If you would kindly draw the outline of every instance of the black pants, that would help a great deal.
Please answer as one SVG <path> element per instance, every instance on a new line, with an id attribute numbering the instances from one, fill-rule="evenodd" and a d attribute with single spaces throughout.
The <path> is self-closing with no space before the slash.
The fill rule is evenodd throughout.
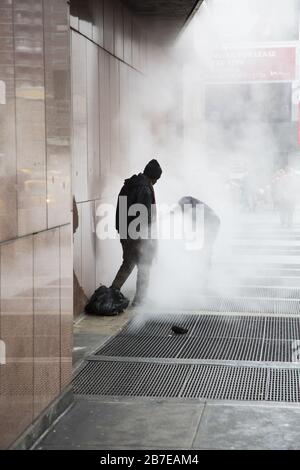
<path id="1" fill-rule="evenodd" d="M 132 272 L 135 267 L 137 267 L 137 277 L 136 292 L 134 302 L 140 303 L 145 299 L 149 285 L 151 264 L 153 259 L 153 246 L 150 240 L 135 240 L 127 239 L 121 241 L 123 252 L 123 262 L 113 282 L 112 287 L 120 290 Z"/>

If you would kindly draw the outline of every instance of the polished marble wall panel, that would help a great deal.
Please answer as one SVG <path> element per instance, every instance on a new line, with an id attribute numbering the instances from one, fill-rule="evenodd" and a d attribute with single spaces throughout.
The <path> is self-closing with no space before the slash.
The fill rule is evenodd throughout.
<path id="1" fill-rule="evenodd" d="M 82 284 L 82 205 L 81 203 L 77 203 L 78 218 L 79 224 L 78 228 L 73 236 L 74 262 L 74 271 L 78 281 L 81 286 Z"/>
<path id="2" fill-rule="evenodd" d="M 34 417 L 36 417 L 60 394 L 60 262 L 59 229 L 55 229 L 39 233 L 34 236 Z"/>
<path id="3" fill-rule="evenodd" d="M 132 65 L 132 28 L 133 30 L 132 23 L 132 17 L 130 13 L 126 10 L 124 9 L 123 17 L 124 23 L 124 60 L 127 64 Z"/>
<path id="4" fill-rule="evenodd" d="M 61 377 L 60 381 L 61 391 L 63 391 L 70 383 L 72 379 L 72 361 L 73 339 L 73 260 L 72 237 L 72 227 L 69 225 L 60 227 L 60 232 L 60 312 L 61 318 L 60 333 L 61 343 L 60 345 L 61 355 L 60 359 L 61 363 Z"/>
<path id="5" fill-rule="evenodd" d="M 74 236 L 74 270 L 78 281 L 87 297 L 90 297 L 96 287 L 96 228 L 95 205 L 95 201 L 91 201 L 78 204 L 79 227 Z"/>
<path id="6" fill-rule="evenodd" d="M 110 137 L 111 145 L 111 171 L 115 174 L 119 174 L 120 148 L 120 72 L 119 61 L 112 56 L 110 59 L 110 101 L 111 133 Z"/>
<path id="7" fill-rule="evenodd" d="M 45 90 L 43 12 L 43 0 L 14 0 L 14 32 L 16 107 L 17 145 L 18 206 L 18 235 L 24 235 L 46 229 L 47 225 L 46 206 L 46 158 L 45 135 Z"/>
<path id="8" fill-rule="evenodd" d="M 7 364 L 0 367 L 0 448 L 7 448 L 59 394 L 71 381 L 72 367 L 72 336 L 73 312 L 71 224 L 59 228 L 46 231 L 1 245 L 0 254 L 1 303 L 0 330 L 1 339 L 6 342 Z"/>
<path id="9" fill-rule="evenodd" d="M 90 200 L 98 198 L 101 192 L 100 175 L 100 122 L 99 99 L 99 80 L 98 47 L 88 40 L 87 45 L 87 111 L 88 133 L 88 199 Z"/>
<path id="10" fill-rule="evenodd" d="M 70 134 L 70 61 L 69 57 L 70 41 L 68 11 L 63 0 L 44 0 L 44 32 L 46 99 L 46 127 L 47 173 L 47 204 L 48 228 L 70 223 L 71 207 L 70 193 L 71 189 Z"/>
<path id="11" fill-rule="evenodd" d="M 0 27 L 0 79 L 5 82 L 6 95 L 5 104 L 0 104 L 1 127 L 0 132 L 0 174 L 2 182 L 0 192 L 0 241 L 11 239 L 19 235 L 25 235 L 70 221 L 70 121 L 69 32 L 68 9 L 65 0 L 54 0 L 50 2 L 45 0 L 3 0 L 1 4 Z"/>
<path id="12" fill-rule="evenodd" d="M 68 6 L 66 0 L 0 0 L 0 80 L 5 82 L 6 96 L 0 100 L 0 136 L 0 336 L 7 344 L 7 364 L 0 367 L 0 448 L 7 448 L 45 408 L 71 380 L 72 346 L 72 264 L 73 259 L 70 218 L 71 210 L 70 100 L 70 40 Z M 54 228 L 47 232 L 47 227 Z"/>
<path id="13" fill-rule="evenodd" d="M 141 70 L 141 53 L 142 55 L 141 46 L 141 33 L 140 29 L 137 24 L 136 21 L 133 21 L 132 34 L 133 41 L 132 42 L 132 64 L 136 69 Z"/>
<path id="14" fill-rule="evenodd" d="M 114 37 L 114 50 L 115 54 L 119 59 L 123 60 L 124 58 L 124 25 L 123 8 L 121 3 L 119 0 L 115 0 L 114 9 L 114 28 L 115 32 Z"/>
<path id="15" fill-rule="evenodd" d="M 134 112 L 139 77 L 143 77 L 139 70 L 146 58 L 141 25 L 123 5 L 119 0 L 103 0 L 97 4 L 97 14 L 95 1 L 89 2 L 92 15 L 88 10 L 83 14 L 74 2 L 74 16 L 79 15 L 78 32 L 72 31 L 73 109 L 73 189 L 78 205 L 80 227 L 74 237 L 74 267 L 77 278 L 86 295 L 90 296 L 99 282 L 110 283 L 122 258 L 118 240 L 103 242 L 95 238 L 94 203 L 98 206 L 100 202 L 115 202 L 119 186 L 131 170 L 131 146 L 135 138 L 135 120 L 138 114 Z M 81 19 L 89 17 L 93 26 L 92 41 L 90 39 L 90 30 L 83 31 Z M 98 75 L 96 71 L 97 63 L 96 50 L 98 55 Z M 115 256 L 112 260 L 112 251 Z M 73 9 L 71 0 L 71 13 Z"/>
<path id="16" fill-rule="evenodd" d="M 93 25 L 94 21 L 93 18 L 94 14 L 93 5 L 93 0 L 85 0 L 80 2 L 78 2 L 78 6 L 79 26 L 79 31 L 84 35 L 90 39 L 92 39 L 93 29 Z"/>
<path id="17" fill-rule="evenodd" d="M 72 30 L 72 53 L 71 57 L 72 69 L 72 99 L 73 121 L 72 137 L 73 141 L 72 150 L 73 182 L 73 193 L 77 201 L 86 201 L 88 198 L 87 178 L 88 174 L 88 139 L 87 116 L 87 42 L 86 38 Z"/>
<path id="18" fill-rule="evenodd" d="M 110 170 L 111 140 L 110 142 L 111 130 L 110 105 L 110 55 L 102 49 L 100 47 L 99 52 L 99 95 L 100 117 L 100 162 L 101 182 L 104 183 Z"/>
<path id="19" fill-rule="evenodd" d="M 104 48 L 109 52 L 114 55 L 114 1 L 108 0 L 104 0 Z"/>
<path id="20" fill-rule="evenodd" d="M 77 31 L 79 31 L 79 23 L 78 6 L 78 2 L 82 0 L 72 0 L 70 3 L 70 9 L 69 7 L 70 15 L 70 27 L 73 28 Z"/>
<path id="21" fill-rule="evenodd" d="M 103 47 L 104 43 L 104 7 L 103 0 L 93 0 L 94 4 L 93 3 L 94 14 L 93 35 L 93 41 L 100 46 Z"/>
<path id="22" fill-rule="evenodd" d="M 81 252 L 82 250 L 82 287 L 86 296 L 89 298 L 95 290 L 96 286 L 96 242 L 95 209 L 95 203 L 93 201 L 81 204 L 81 215 L 82 213 L 81 222 L 82 244 Z"/>
<path id="23" fill-rule="evenodd" d="M 0 241 L 16 238 L 17 233 L 17 203 L 16 170 L 16 155 L 15 114 L 15 97 L 14 74 L 14 49 L 13 26 L 13 6 L 11 0 L 3 0 L 0 4 L 0 72 L 1 88 L 4 90 L 0 97 L 0 201 Z"/>
<path id="24" fill-rule="evenodd" d="M 144 28 L 140 22 L 123 4 L 120 0 L 71 0 L 70 13 L 70 24 L 72 28 L 107 51 L 121 60 L 141 71 L 145 71 L 146 49 L 146 40 Z"/>
<path id="25" fill-rule="evenodd" d="M 6 365 L 0 366 L 0 448 L 6 448 L 33 420 L 33 379 L 34 375 L 33 362 L 34 349 L 33 344 L 33 305 L 34 301 L 33 282 L 33 238 L 31 236 L 1 245 L 1 268 L 0 272 L 1 280 L 1 339 L 6 343 Z"/>
<path id="26" fill-rule="evenodd" d="M 108 286 L 112 283 L 119 268 L 122 260 L 122 252 L 121 245 L 119 241 L 119 238 L 115 232 L 115 239 L 106 239 L 103 237 L 96 238 L 95 249 L 96 247 L 96 286 L 103 284 Z M 103 199 L 95 201 L 96 224 L 100 222 L 100 214 L 103 214 L 102 207 L 100 211 L 100 206 L 108 202 L 106 199 Z M 112 198 L 115 202 L 116 197 Z M 111 204 L 112 200 L 109 201 Z"/>
<path id="27" fill-rule="evenodd" d="M 130 79 L 133 72 L 131 67 L 124 63 L 120 63 L 120 150 L 123 155 L 129 155 L 130 151 L 131 133 L 131 119 L 128 117 L 131 116 L 131 104 Z M 119 160 L 121 173 L 125 174 L 127 165 L 126 158 L 120 158 Z"/>

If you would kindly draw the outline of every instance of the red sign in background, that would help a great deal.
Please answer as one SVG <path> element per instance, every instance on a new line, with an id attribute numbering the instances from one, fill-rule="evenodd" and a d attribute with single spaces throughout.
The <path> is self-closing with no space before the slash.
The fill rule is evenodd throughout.
<path id="1" fill-rule="evenodd" d="M 298 143 L 300 147 L 300 104 L 299 102 L 298 109 Z"/>
<path id="2" fill-rule="evenodd" d="M 295 47 L 281 47 L 273 48 L 269 47 L 265 48 L 231 49 L 216 51 L 212 58 L 213 62 L 213 76 L 210 77 L 212 81 L 222 82 L 227 81 L 270 81 L 295 80 L 296 60 L 296 51 Z"/>

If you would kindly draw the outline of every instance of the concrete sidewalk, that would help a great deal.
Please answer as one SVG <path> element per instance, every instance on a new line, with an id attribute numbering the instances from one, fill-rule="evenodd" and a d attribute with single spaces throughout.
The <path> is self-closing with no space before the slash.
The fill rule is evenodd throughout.
<path id="1" fill-rule="evenodd" d="M 81 397 L 75 397 L 75 405 L 56 424 L 42 440 L 36 445 L 35 449 L 68 449 L 72 450 L 81 449 L 226 449 L 300 449 L 300 405 L 275 403 L 215 401 L 196 399 L 163 399 L 115 397 Z M 83 318 L 75 326 L 75 344 L 74 348 L 75 366 L 79 366 L 84 358 L 100 347 L 108 338 L 117 333 L 134 313 L 129 311 L 119 317 L 105 318 Z"/>
<path id="2" fill-rule="evenodd" d="M 231 233 L 227 249 L 216 249 L 215 277 L 221 284 L 213 283 L 214 292 L 209 295 L 197 290 L 195 315 L 210 317 L 199 325 L 189 323 L 191 329 L 185 339 L 173 338 L 170 342 L 172 320 L 166 320 L 167 326 L 153 325 L 143 329 L 135 328 L 118 338 L 98 355 L 93 355 L 105 342 L 118 333 L 128 320 L 134 317 L 137 312 L 130 310 L 117 317 L 83 317 L 75 323 L 74 364 L 75 372 L 85 358 L 88 372 L 83 379 L 84 387 L 75 388 L 81 395 L 76 397 L 74 405 L 37 445 L 37 449 L 276 449 L 300 449 L 300 406 L 299 361 L 294 359 L 295 343 L 300 341 L 299 317 L 300 313 L 300 223 L 296 224 L 292 231 L 278 227 L 277 214 L 248 215 L 234 238 Z M 206 367 L 209 360 L 217 367 L 201 375 L 199 364 Z M 190 384 L 197 389 L 194 394 L 184 394 L 185 385 Z M 271 375 L 256 374 L 257 368 L 277 371 Z M 228 386 L 231 393 L 218 395 L 218 390 Z M 239 326 L 234 321 L 241 315 L 252 317 L 244 322 L 241 316 Z M 252 319 L 272 317 L 272 321 L 260 322 Z M 218 367 L 226 369 L 228 375 L 218 375 Z M 181 366 L 179 362 L 190 361 L 190 369 Z M 220 315 L 214 324 L 208 324 L 213 315 Z M 234 368 L 239 371 L 247 370 L 247 375 L 232 373 Z M 296 373 L 288 375 L 283 371 L 292 367 Z M 163 317 L 161 309 L 156 309 L 156 318 Z M 178 381 L 179 394 L 171 386 Z M 210 397 L 205 399 L 195 398 L 165 398 L 176 397 Z M 249 365 L 255 373 L 247 377 Z M 228 285 L 237 287 L 227 294 Z M 160 361 L 160 373 L 154 373 Z M 210 385 L 213 389 L 211 394 L 206 390 Z M 221 402 L 210 398 L 227 399 Z M 176 313 L 170 306 L 170 312 Z"/>
<path id="3" fill-rule="evenodd" d="M 195 400 L 180 400 L 122 399 L 106 399 L 78 398 L 72 410 L 50 431 L 46 438 L 38 445 L 36 449 L 109 449 L 136 449 L 236 449 L 300 449 L 300 406 L 261 405 L 245 403 L 227 403 L 203 402 Z"/>

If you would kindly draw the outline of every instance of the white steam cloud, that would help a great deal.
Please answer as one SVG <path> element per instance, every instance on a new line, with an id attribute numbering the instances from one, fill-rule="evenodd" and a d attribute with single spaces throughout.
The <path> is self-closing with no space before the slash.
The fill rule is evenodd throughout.
<path id="1" fill-rule="evenodd" d="M 295 0 L 207 0 L 202 5 L 175 45 L 162 52 L 150 41 L 147 75 L 137 80 L 130 118 L 131 139 L 126 152 L 132 173 L 139 173 L 150 159 L 158 158 L 164 173 L 155 188 L 157 203 L 174 205 L 182 196 L 192 196 L 209 205 L 221 217 L 221 229 L 215 246 L 212 269 L 208 274 L 203 267 L 203 253 L 186 250 L 184 241 L 161 241 L 157 260 L 152 270 L 149 296 L 154 302 L 155 309 L 198 309 L 204 295 L 231 297 L 237 292 L 237 285 L 255 273 L 255 267 L 246 257 L 231 270 L 222 268 L 233 256 L 232 246 L 251 207 L 251 201 L 241 202 L 241 181 L 247 181 L 248 197 L 255 194 L 258 210 L 273 210 L 270 184 L 273 173 L 286 163 L 294 164 L 297 151 L 298 96 L 293 95 L 299 79 L 298 75 L 281 80 L 255 75 L 259 73 L 269 73 L 268 64 L 272 64 L 272 59 L 261 57 L 261 62 L 250 59 L 243 62 L 246 50 L 249 55 L 254 52 L 288 47 L 298 52 L 299 27 L 299 2 Z M 105 276 L 103 282 L 110 283 L 121 260 L 121 252 L 115 240 L 106 252 L 107 256 L 103 260 Z M 115 175 L 108 183 L 115 200 L 125 177 L 131 177 L 130 173 Z M 124 294 L 132 295 L 135 285 L 135 275 L 124 287 Z M 248 223 L 249 237 L 255 234 L 256 227 Z M 293 68 L 288 60 L 285 68 Z M 126 119 L 120 124 L 128 127 Z M 262 65 L 249 67 L 249 63 Z"/>

